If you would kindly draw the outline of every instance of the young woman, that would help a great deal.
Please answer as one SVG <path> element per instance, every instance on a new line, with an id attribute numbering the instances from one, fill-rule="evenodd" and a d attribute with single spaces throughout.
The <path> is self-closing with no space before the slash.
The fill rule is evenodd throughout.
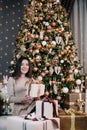
<path id="1" fill-rule="evenodd" d="M 14 106 L 13 115 L 25 115 L 33 111 L 35 107 L 35 99 L 30 97 L 28 94 L 28 89 L 30 90 L 31 85 L 32 81 L 32 69 L 31 64 L 29 59 L 25 57 L 22 57 L 17 61 L 16 66 L 14 72 L 11 78 L 10 76 L 8 82 L 7 86 L 8 90 L 9 98 L 10 103 L 14 103 Z"/>

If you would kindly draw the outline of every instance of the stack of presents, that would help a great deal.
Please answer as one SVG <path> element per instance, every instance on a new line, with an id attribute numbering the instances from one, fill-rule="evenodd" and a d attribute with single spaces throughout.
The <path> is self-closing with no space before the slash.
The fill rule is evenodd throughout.
<path id="1" fill-rule="evenodd" d="M 7 130 L 16 130 L 14 129 L 23 130 L 42 130 L 87 130 L 87 115 L 85 113 L 85 92 L 81 93 L 69 93 L 65 94 L 65 98 L 64 105 L 65 109 L 64 110 L 58 107 L 58 101 L 56 100 L 51 99 L 47 97 L 45 97 L 41 100 L 36 101 L 36 113 L 31 113 L 31 115 L 27 115 L 22 117 L 12 116 L 8 117 L 7 120 Z M 32 95 L 36 92 L 32 91 Z"/>
<path id="2" fill-rule="evenodd" d="M 36 112 L 28 115 L 18 116 L 7 116 L 7 130 L 87 130 L 87 116 L 85 112 L 85 99 L 86 95 L 85 92 L 76 93 L 72 92 L 74 93 L 67 93 L 65 94 L 64 103 L 64 109 L 61 109 L 58 104 L 58 100 L 54 100 L 45 96 L 44 97 L 42 100 L 37 100 L 36 103 Z M 36 96 L 37 91 L 31 91 L 31 95 Z M 42 84 L 41 95 L 43 95 L 44 91 L 44 87 Z M 34 87 L 36 86 L 34 85 L 33 85 Z M 33 86 L 32 88 L 34 89 Z"/>

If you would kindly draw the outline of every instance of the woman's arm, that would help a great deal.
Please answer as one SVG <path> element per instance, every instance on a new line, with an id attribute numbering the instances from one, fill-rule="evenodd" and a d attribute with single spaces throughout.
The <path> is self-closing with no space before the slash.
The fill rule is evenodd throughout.
<path id="1" fill-rule="evenodd" d="M 11 76 L 8 80 L 8 82 L 7 86 L 9 99 L 10 103 L 21 103 L 23 98 L 24 97 L 16 97 L 15 92 L 15 85 L 14 87 L 15 83 L 15 81 Z"/>
<path id="2" fill-rule="evenodd" d="M 8 91 L 9 99 L 10 103 L 27 103 L 33 100 L 30 96 L 28 96 L 20 97 L 16 96 L 15 91 L 15 79 L 14 81 L 13 77 L 10 77 L 8 81 L 7 87 Z"/>

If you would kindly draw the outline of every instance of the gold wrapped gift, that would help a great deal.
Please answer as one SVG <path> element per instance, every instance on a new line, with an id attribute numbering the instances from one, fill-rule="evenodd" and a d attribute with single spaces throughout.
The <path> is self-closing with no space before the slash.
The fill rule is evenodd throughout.
<path id="1" fill-rule="evenodd" d="M 68 108 L 66 109 L 72 108 L 76 110 L 79 110 L 80 108 L 80 106 L 78 105 L 82 105 L 83 112 L 84 110 L 85 106 L 84 108 L 85 104 L 84 105 L 85 101 L 85 93 L 67 93 L 66 95 L 65 93 L 64 104 L 64 108 Z M 79 100 L 81 97 L 81 101 Z M 83 104 L 81 104 L 81 103 L 82 103 Z"/>
<path id="2" fill-rule="evenodd" d="M 77 111 L 73 109 L 72 110 L 71 108 L 67 110 L 66 108 L 65 113 L 61 113 L 63 114 L 59 113 L 60 123 L 60 130 L 87 130 L 87 115 L 83 113 L 81 112 L 83 111 Z"/>

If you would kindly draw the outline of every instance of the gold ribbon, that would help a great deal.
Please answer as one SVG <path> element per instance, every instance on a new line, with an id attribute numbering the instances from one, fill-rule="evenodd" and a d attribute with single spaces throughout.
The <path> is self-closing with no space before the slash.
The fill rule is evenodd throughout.
<path id="1" fill-rule="evenodd" d="M 70 102 L 66 101 L 64 102 L 66 105 L 70 105 L 71 106 L 75 104 L 74 102 Z"/>
<path id="2" fill-rule="evenodd" d="M 75 114 L 73 113 L 71 113 L 71 126 L 70 130 L 75 130 Z"/>
<path id="3" fill-rule="evenodd" d="M 65 109 L 66 114 L 72 115 L 71 116 L 71 126 L 70 130 L 75 130 L 75 116 L 74 109 L 71 108 L 67 110 Z"/>
<path id="4" fill-rule="evenodd" d="M 71 115 L 71 126 L 70 130 L 75 130 L 75 114 L 80 114 L 78 115 L 85 114 L 81 111 L 77 111 L 72 108 L 68 109 L 69 110 L 65 109 L 66 114 Z"/>
<path id="5" fill-rule="evenodd" d="M 40 85 L 38 85 L 37 97 L 40 97 Z"/>

